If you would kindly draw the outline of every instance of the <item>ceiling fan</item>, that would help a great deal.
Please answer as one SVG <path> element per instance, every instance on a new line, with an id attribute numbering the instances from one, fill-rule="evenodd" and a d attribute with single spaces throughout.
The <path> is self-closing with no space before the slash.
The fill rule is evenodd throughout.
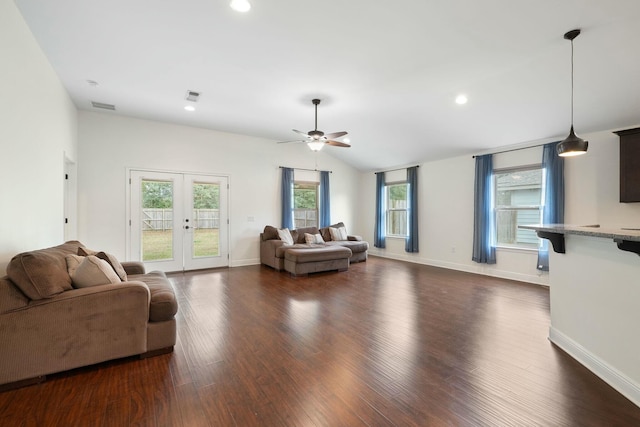
<path id="1" fill-rule="evenodd" d="M 346 131 L 337 132 L 326 134 L 324 132 L 317 129 L 317 108 L 321 101 L 320 99 L 313 99 L 312 102 L 315 107 L 315 128 L 307 133 L 294 129 L 292 130 L 306 138 L 301 140 L 283 141 L 279 143 L 300 142 L 306 142 L 312 151 L 320 151 L 325 144 L 328 145 L 340 147 L 350 147 L 350 145 L 340 141 L 336 141 L 335 139 L 347 135 Z"/>

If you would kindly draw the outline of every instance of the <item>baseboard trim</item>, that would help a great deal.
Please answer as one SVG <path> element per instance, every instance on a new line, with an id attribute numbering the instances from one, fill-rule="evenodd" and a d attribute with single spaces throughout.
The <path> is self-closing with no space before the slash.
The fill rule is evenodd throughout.
<path id="1" fill-rule="evenodd" d="M 231 260 L 229 266 L 232 267 L 238 267 L 254 265 L 258 265 L 260 264 L 260 260 L 261 259 L 257 258 L 255 259 L 251 259 Z"/>
<path id="2" fill-rule="evenodd" d="M 523 282 L 545 286 L 549 286 L 547 277 L 541 276 L 524 274 L 501 270 L 496 269 L 486 265 L 481 265 L 475 266 L 457 263 L 435 260 L 412 256 L 394 255 L 390 256 L 384 253 L 376 251 L 369 253 L 370 255 L 390 259 L 409 262 L 460 271 L 487 276 Z"/>
<path id="3" fill-rule="evenodd" d="M 585 348 L 561 332 L 550 326 L 549 333 L 549 340 L 591 371 L 600 378 L 611 386 L 636 405 L 640 407 L 640 386 L 620 372 L 603 361 L 594 355 Z"/>

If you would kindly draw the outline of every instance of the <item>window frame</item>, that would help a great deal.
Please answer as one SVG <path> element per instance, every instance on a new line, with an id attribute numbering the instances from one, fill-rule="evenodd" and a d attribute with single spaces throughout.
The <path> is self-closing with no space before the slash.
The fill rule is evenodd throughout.
<path id="1" fill-rule="evenodd" d="M 385 182 L 385 227 L 386 237 L 396 238 L 400 238 L 404 239 L 409 237 L 409 182 L 406 180 L 401 181 Z M 406 189 L 406 196 L 405 198 L 406 208 L 390 208 L 390 187 L 404 185 Z M 391 217 L 390 212 L 404 212 L 406 228 L 405 234 L 396 234 L 392 233 L 390 221 Z"/>
<path id="2" fill-rule="evenodd" d="M 537 238 L 538 243 L 534 246 L 532 244 L 518 243 L 511 244 L 498 242 L 498 212 L 538 211 L 538 223 L 542 223 L 542 217 L 543 213 L 546 188 L 545 175 L 545 169 L 541 163 L 525 165 L 495 169 L 492 172 L 492 197 L 493 229 L 492 236 L 494 247 L 501 249 L 511 249 L 529 251 L 537 251 L 542 243 L 541 239 Z M 541 182 L 540 201 L 538 205 L 498 205 L 498 188 L 497 175 L 516 172 L 532 171 L 539 170 L 541 175 Z"/>
<path id="3" fill-rule="evenodd" d="M 293 183 L 292 195 L 293 199 L 292 206 L 292 213 L 293 225 L 294 229 L 302 228 L 307 227 L 319 227 L 319 206 L 320 196 L 319 192 L 320 188 L 320 183 L 313 181 L 308 181 L 294 180 Z M 315 224 L 309 224 L 309 221 L 306 215 L 304 220 L 305 224 L 304 226 L 298 226 L 296 223 L 297 219 L 296 216 L 296 212 L 302 212 L 312 211 L 312 209 L 302 208 L 296 208 L 295 197 L 296 192 L 296 188 L 298 185 L 305 186 L 313 186 L 315 190 Z"/>

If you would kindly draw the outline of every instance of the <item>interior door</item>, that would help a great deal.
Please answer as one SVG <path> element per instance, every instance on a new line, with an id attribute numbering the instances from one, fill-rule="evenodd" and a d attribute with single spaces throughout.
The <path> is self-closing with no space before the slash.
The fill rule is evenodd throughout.
<path id="1" fill-rule="evenodd" d="M 144 262 L 147 270 L 176 271 L 228 266 L 228 177 L 218 176 L 131 170 L 130 175 L 130 252 L 130 259 Z"/>

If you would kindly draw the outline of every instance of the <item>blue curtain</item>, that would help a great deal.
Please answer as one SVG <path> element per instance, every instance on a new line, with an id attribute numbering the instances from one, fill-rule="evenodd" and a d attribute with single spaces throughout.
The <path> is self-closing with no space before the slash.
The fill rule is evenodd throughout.
<path id="1" fill-rule="evenodd" d="M 331 223 L 330 212 L 330 194 L 329 175 L 329 171 L 320 171 L 320 201 L 319 224 L 320 228 L 324 227 L 328 227 Z"/>
<path id="2" fill-rule="evenodd" d="M 282 192 L 281 190 L 282 198 L 281 202 L 282 204 L 282 228 L 286 228 L 293 229 L 293 192 L 294 170 L 290 168 L 282 168 Z"/>
<path id="3" fill-rule="evenodd" d="M 408 235 L 405 244 L 405 251 L 411 253 L 415 253 L 419 252 L 418 237 L 418 167 L 416 166 L 407 169 L 408 195 Z"/>
<path id="4" fill-rule="evenodd" d="M 492 172 L 493 174 L 492 155 L 476 156 L 475 173 L 474 198 L 474 227 L 472 260 L 478 263 L 495 264 L 496 260 L 495 248 L 493 244 L 494 226 Z"/>
<path id="5" fill-rule="evenodd" d="M 543 205 L 542 220 L 543 224 L 564 223 L 564 159 L 557 154 L 556 147 L 559 142 L 544 144 L 543 151 L 542 166 L 544 175 L 545 191 Z M 549 243 L 547 239 L 542 239 L 542 244 L 539 249 L 538 254 L 537 269 L 544 271 L 549 271 Z"/>
<path id="6" fill-rule="evenodd" d="M 385 248 L 385 227 L 386 223 L 385 214 L 385 172 L 380 172 L 376 174 L 376 198 L 375 219 L 374 242 L 374 246 L 378 248 Z"/>

